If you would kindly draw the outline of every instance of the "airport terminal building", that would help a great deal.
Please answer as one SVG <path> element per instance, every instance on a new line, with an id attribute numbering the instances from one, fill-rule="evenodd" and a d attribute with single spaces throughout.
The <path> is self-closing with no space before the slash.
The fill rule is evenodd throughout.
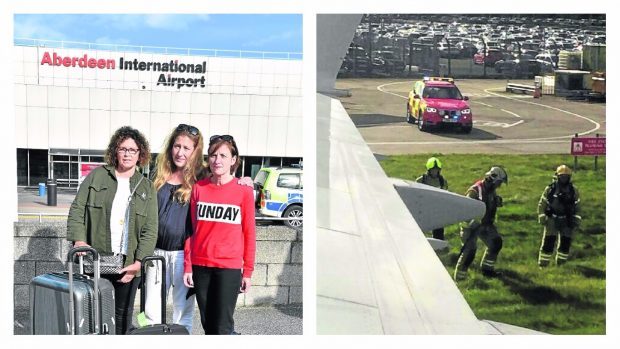
<path id="1" fill-rule="evenodd" d="M 17 186 L 34 186 L 50 177 L 56 179 L 60 187 L 76 187 L 82 173 L 91 165 L 103 163 L 103 154 L 111 135 L 117 128 L 127 125 L 137 128 L 147 136 L 154 156 L 161 151 L 166 136 L 180 123 L 190 124 L 199 128 L 208 143 L 209 135 L 228 134 L 234 136 L 240 151 L 241 164 L 238 175 L 253 176 L 261 166 L 276 166 L 298 164 L 303 158 L 302 105 L 302 54 L 139 47 L 16 39 L 13 47 L 17 162 Z"/>

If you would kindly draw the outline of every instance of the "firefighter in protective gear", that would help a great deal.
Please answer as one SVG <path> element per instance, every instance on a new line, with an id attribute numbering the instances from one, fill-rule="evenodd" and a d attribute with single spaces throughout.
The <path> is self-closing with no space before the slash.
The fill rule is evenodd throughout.
<path id="1" fill-rule="evenodd" d="M 580 202 L 579 193 L 576 187 L 571 182 L 572 171 L 567 165 L 560 165 L 556 170 L 553 182 L 546 187 L 542 194 L 538 204 L 538 222 L 543 225 L 543 236 L 538 258 L 538 266 L 545 267 L 549 265 L 555 249 L 557 240 L 559 234 L 559 242 L 556 255 L 556 264 L 559 265 L 563 264 L 567 261 L 574 232 L 581 222 L 580 211 Z"/>
<path id="2" fill-rule="evenodd" d="M 432 157 L 427 160 L 426 165 L 427 173 L 417 178 L 416 182 L 432 186 L 438 188 L 446 190 L 448 189 L 448 183 L 446 179 L 441 175 L 442 165 L 441 161 L 437 157 Z M 440 240 L 444 240 L 444 227 L 432 230 L 432 237 Z"/>
<path id="3" fill-rule="evenodd" d="M 494 224 L 497 208 L 503 206 L 503 199 L 495 193 L 502 183 L 508 183 L 508 176 L 505 170 L 499 166 L 493 166 L 489 171 L 485 173 L 485 177 L 477 182 L 468 189 L 465 195 L 473 199 L 479 200 L 485 203 L 486 208 L 484 216 L 480 219 L 472 219 L 471 221 L 461 223 L 461 239 L 463 244 L 455 269 L 454 278 L 456 282 L 467 278 L 467 270 L 475 258 L 478 237 L 484 242 L 487 247 L 483 255 L 480 268 L 484 276 L 490 277 L 494 277 L 498 275 L 495 269 L 495 264 L 502 246 L 503 242 L 502 238 Z"/>

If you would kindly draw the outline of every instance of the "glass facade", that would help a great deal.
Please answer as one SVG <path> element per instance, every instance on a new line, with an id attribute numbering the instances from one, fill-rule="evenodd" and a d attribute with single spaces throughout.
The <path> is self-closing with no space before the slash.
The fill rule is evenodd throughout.
<path id="1" fill-rule="evenodd" d="M 104 163 L 103 151 L 73 150 L 65 149 L 61 150 L 53 149 L 49 150 L 27 149 L 17 148 L 17 186 L 37 187 L 39 183 L 45 183 L 47 178 L 55 178 L 59 187 L 69 188 L 78 186 L 80 163 Z M 235 175 L 239 177 L 255 177 L 262 166 L 295 166 L 302 163 L 302 158 L 296 157 L 240 157 L 241 163 Z M 152 159 L 146 171 L 147 175 L 153 172 L 155 168 L 155 162 L 157 154 L 152 154 Z M 205 163 L 208 158 L 205 156 Z"/>

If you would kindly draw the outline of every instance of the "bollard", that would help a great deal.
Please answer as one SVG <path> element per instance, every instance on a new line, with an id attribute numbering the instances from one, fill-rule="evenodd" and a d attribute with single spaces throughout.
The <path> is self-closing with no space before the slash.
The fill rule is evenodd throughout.
<path id="1" fill-rule="evenodd" d="M 41 197 L 46 195 L 46 190 L 45 183 L 38 183 L 39 190 L 38 192 L 38 196 L 42 196 Z"/>
<path id="2" fill-rule="evenodd" d="M 542 87 L 540 82 L 538 81 L 536 81 L 535 84 L 535 86 L 533 94 L 533 98 L 541 98 L 542 96 Z"/>
<path id="3" fill-rule="evenodd" d="M 47 189 L 48 193 L 47 198 L 47 205 L 50 206 L 57 206 L 57 184 L 55 179 L 48 179 L 46 183 L 47 183 Z"/>

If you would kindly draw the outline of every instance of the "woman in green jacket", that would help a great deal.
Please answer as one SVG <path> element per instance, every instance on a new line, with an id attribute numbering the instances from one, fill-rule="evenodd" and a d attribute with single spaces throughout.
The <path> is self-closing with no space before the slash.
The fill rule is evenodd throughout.
<path id="1" fill-rule="evenodd" d="M 157 195 L 152 183 L 139 172 L 135 167 L 148 165 L 150 158 L 150 151 L 148 142 L 138 130 L 126 126 L 118 129 L 111 138 L 105 154 L 105 165 L 93 170 L 82 183 L 69 211 L 67 235 L 67 239 L 74 242 L 74 247 L 91 246 L 104 255 L 121 254 L 124 260 L 123 267 L 119 274 L 101 274 L 111 282 L 115 290 L 115 321 L 117 334 L 125 334 L 131 324 L 134 300 L 139 283 L 141 260 L 145 257 L 153 254 L 158 231 Z M 125 213 L 129 204 L 129 214 Z"/>

